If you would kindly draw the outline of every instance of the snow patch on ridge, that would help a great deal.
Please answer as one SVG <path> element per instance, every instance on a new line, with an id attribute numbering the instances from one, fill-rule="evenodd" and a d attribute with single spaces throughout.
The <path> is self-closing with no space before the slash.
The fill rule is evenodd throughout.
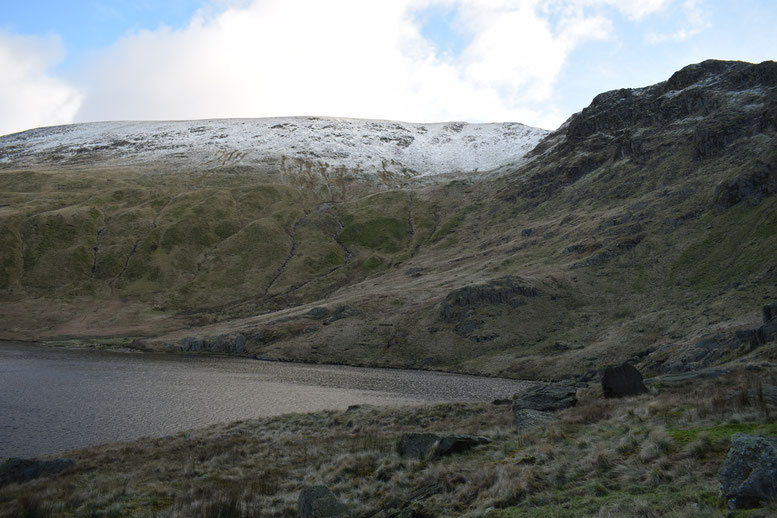
<path id="1" fill-rule="evenodd" d="M 517 123 L 472 124 L 461 122 L 421 124 L 389 121 L 316 117 L 147 122 L 101 122 L 42 128 L 0 137 L 0 166 L 5 168 L 50 165 L 128 166 L 159 165 L 175 168 L 214 168 L 231 166 L 278 167 L 300 167 L 304 164 L 315 164 L 315 168 L 345 171 L 354 174 L 398 174 L 409 177 L 487 171 L 519 160 L 549 132 Z"/>

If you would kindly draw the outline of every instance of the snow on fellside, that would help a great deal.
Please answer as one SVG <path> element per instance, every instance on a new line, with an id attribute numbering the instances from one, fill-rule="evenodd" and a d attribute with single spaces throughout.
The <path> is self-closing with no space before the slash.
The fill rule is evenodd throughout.
<path id="1" fill-rule="evenodd" d="M 517 123 L 474 124 L 459 122 L 422 124 L 387 121 L 313 117 L 147 122 L 101 122 L 42 128 L 0 137 L 0 167 L 46 165 L 94 165 L 111 166 L 163 164 L 168 167 L 205 168 L 234 165 L 257 166 L 298 161 L 321 164 L 333 169 L 344 168 L 353 172 L 372 174 L 388 171 L 418 176 L 457 172 L 487 171 L 518 160 L 535 146 L 549 132 Z"/>

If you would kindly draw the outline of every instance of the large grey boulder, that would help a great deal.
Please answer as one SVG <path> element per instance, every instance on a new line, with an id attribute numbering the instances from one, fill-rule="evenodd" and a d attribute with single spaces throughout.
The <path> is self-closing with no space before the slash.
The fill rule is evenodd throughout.
<path id="1" fill-rule="evenodd" d="M 601 380 L 603 392 L 605 398 L 617 398 L 641 394 L 649 391 L 644 383 L 641 373 L 634 367 L 627 363 L 625 363 L 617 367 L 609 367 L 605 369 Z"/>
<path id="2" fill-rule="evenodd" d="M 463 435 L 459 434 L 453 435 L 442 435 L 431 433 L 404 433 L 399 441 L 398 450 L 399 454 L 404 457 L 415 457 L 420 458 L 434 456 L 445 456 L 466 451 L 478 445 L 482 444 L 491 443 L 490 439 L 481 436 Z"/>
<path id="3" fill-rule="evenodd" d="M 576 393 L 576 388 L 573 381 L 561 381 L 563 382 L 547 383 L 533 387 L 526 391 L 515 395 L 513 399 L 513 410 L 524 409 L 529 409 L 541 411 L 554 411 L 575 406 L 577 402 Z"/>
<path id="4" fill-rule="evenodd" d="M 74 465 L 75 461 L 68 459 L 40 460 L 34 459 L 11 458 L 0 465 L 0 487 L 12 483 L 21 483 L 38 478 L 44 475 L 52 475 L 57 474 Z"/>
<path id="5" fill-rule="evenodd" d="M 720 487 L 720 493 L 728 502 L 729 508 L 734 509 L 758 507 L 764 503 L 777 501 L 777 438 L 747 435 L 742 433 L 737 433 L 732 437 L 731 446 L 726 459 L 719 473 Z"/>
<path id="6" fill-rule="evenodd" d="M 522 430 L 528 429 L 543 425 L 557 420 L 558 418 L 551 413 L 537 410 L 522 408 L 514 408 L 513 410 L 514 414 L 513 425 L 514 426 Z"/>
<path id="7" fill-rule="evenodd" d="M 339 500 L 330 489 L 322 485 L 304 488 L 298 498 L 298 511 L 301 518 L 347 518 L 351 515 L 348 507 Z"/>

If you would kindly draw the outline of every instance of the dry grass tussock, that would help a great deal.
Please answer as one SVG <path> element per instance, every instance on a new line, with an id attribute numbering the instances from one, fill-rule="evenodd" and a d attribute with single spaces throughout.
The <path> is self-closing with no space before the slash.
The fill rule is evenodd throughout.
<path id="1" fill-rule="evenodd" d="M 509 408 L 485 404 L 452 404 L 399 408 L 366 407 L 343 412 L 325 412 L 237 422 L 162 438 L 115 444 L 72 452 L 76 467 L 58 476 L 0 488 L 0 517 L 100 516 L 164 518 L 198 516 L 209 517 L 296 517 L 296 499 L 303 486 L 327 484 L 359 517 L 413 516 L 418 517 L 457 516 L 470 517 L 571 516 L 726 516 L 728 512 L 717 497 L 717 472 L 727 452 L 730 436 L 738 431 L 777 435 L 774 407 L 743 396 L 759 379 L 743 375 L 680 386 L 654 387 L 653 394 L 621 400 L 601 400 L 594 391 L 583 391 L 579 406 L 560 412 L 558 422 L 524 432 L 512 427 Z M 483 434 L 494 441 L 464 454 L 440 459 L 409 459 L 398 457 L 395 447 L 401 433 L 420 430 Z"/>

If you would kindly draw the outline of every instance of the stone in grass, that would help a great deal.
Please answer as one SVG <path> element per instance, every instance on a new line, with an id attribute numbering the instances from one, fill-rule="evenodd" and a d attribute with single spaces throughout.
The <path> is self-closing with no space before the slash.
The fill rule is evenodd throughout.
<path id="1" fill-rule="evenodd" d="M 513 425 L 519 429 L 524 430 L 536 427 L 557 420 L 557 418 L 551 413 L 531 409 L 519 408 L 514 408 L 513 410 L 514 414 Z"/>
<path id="2" fill-rule="evenodd" d="M 300 494 L 298 500 L 298 511 L 301 518 L 347 518 L 351 515 L 348 507 L 339 500 L 330 489 L 322 485 L 304 488 Z"/>
<path id="3" fill-rule="evenodd" d="M 573 381 L 563 381 L 559 382 L 542 384 L 531 388 L 525 392 L 517 394 L 513 397 L 513 410 L 524 409 L 529 409 L 541 411 L 554 411 L 575 406 L 577 402 L 576 393 L 576 388 Z"/>
<path id="4" fill-rule="evenodd" d="M 21 483 L 38 478 L 44 475 L 52 475 L 57 474 L 74 465 L 75 461 L 68 459 L 40 460 L 34 459 L 11 458 L 0 465 L 0 487 L 12 483 Z"/>
<path id="5" fill-rule="evenodd" d="M 767 305 L 762 308 L 763 319 L 763 323 L 766 324 L 774 320 L 777 320 L 777 301 Z"/>
<path id="6" fill-rule="evenodd" d="M 732 438 L 731 445 L 727 458 L 719 472 L 720 490 L 721 496 L 727 500 L 729 508 L 736 509 L 759 507 L 764 504 L 777 501 L 777 438 L 756 436 L 736 432 Z"/>
<path id="7" fill-rule="evenodd" d="M 620 366 L 606 368 L 602 377 L 602 387 L 605 398 L 617 398 L 641 394 L 649 391 L 643 381 L 641 373 L 634 367 L 627 363 L 625 363 Z"/>
<path id="8" fill-rule="evenodd" d="M 492 442 L 487 437 L 467 435 L 442 435 L 431 433 L 404 433 L 401 438 L 398 447 L 399 454 L 404 457 L 415 457 L 420 458 L 434 456 L 445 456 L 466 451 L 478 445 Z"/>

